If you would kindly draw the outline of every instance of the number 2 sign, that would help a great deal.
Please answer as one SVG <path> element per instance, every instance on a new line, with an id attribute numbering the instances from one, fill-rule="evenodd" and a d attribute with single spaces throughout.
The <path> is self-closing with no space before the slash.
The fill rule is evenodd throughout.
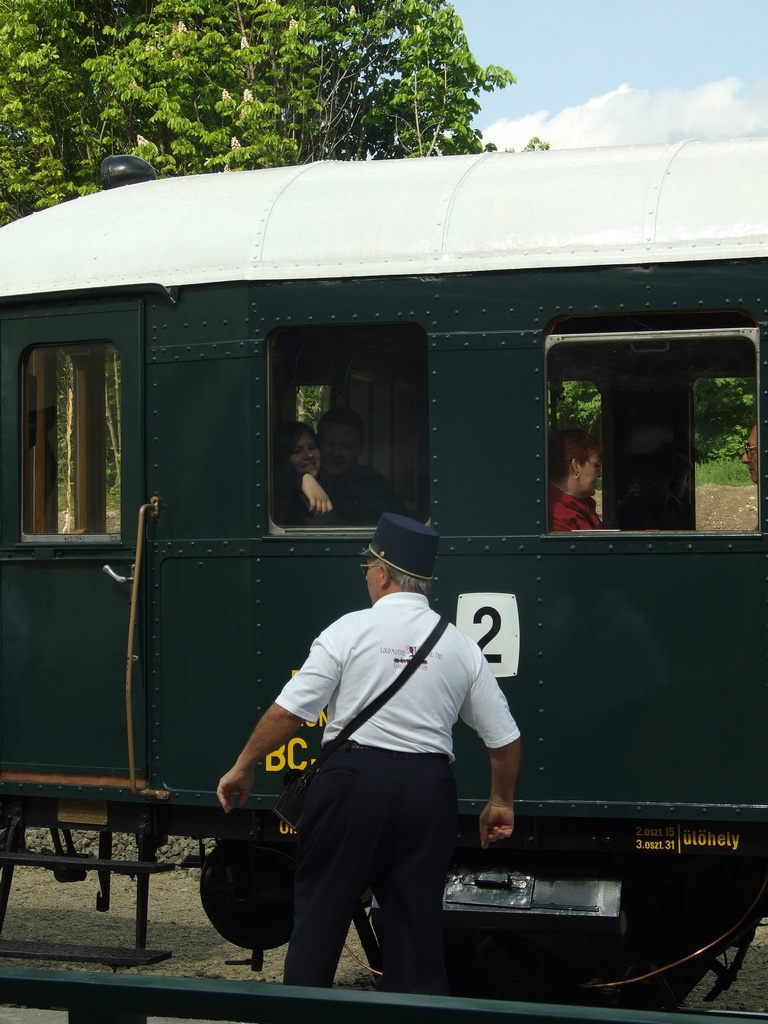
<path id="1" fill-rule="evenodd" d="M 473 639 L 481 649 L 496 677 L 516 676 L 518 668 L 520 643 L 518 609 L 515 595 L 494 593 L 472 593 L 459 595 L 457 605 L 456 626 Z"/>

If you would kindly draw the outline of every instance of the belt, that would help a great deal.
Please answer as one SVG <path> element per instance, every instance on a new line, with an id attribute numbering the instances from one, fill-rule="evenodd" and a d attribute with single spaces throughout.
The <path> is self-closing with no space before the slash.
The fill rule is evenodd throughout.
<path id="1" fill-rule="evenodd" d="M 402 751 L 372 746 L 363 745 L 353 740 L 347 740 L 338 749 L 348 752 L 360 750 L 391 757 L 407 759 L 412 758 L 436 758 L 441 760 L 448 764 L 450 760 L 447 754 L 436 752 L 416 752 Z"/>

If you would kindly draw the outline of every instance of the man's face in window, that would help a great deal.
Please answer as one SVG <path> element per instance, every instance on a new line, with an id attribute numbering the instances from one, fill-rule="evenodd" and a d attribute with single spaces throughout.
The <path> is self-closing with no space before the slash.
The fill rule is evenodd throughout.
<path id="1" fill-rule="evenodd" d="M 350 472 L 357 462 L 362 450 L 362 445 L 353 426 L 342 424 L 328 424 L 323 427 L 323 432 L 319 439 L 321 458 L 321 468 L 330 474 L 339 475 Z"/>
<path id="2" fill-rule="evenodd" d="M 755 424 L 752 428 L 749 434 L 746 446 L 741 458 L 741 462 L 746 465 L 753 482 L 757 483 L 758 475 L 757 428 Z"/>

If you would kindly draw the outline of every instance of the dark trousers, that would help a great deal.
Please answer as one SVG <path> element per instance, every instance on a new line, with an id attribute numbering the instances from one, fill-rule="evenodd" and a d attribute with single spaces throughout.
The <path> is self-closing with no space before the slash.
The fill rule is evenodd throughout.
<path id="1" fill-rule="evenodd" d="M 446 759 L 364 748 L 338 751 L 328 758 L 309 789 L 298 841 L 298 867 L 295 879 L 294 926 L 284 967 L 284 984 L 330 987 L 357 902 L 369 886 L 381 910 L 381 933 L 383 960 L 382 990 L 447 995 L 442 938 L 442 899 L 446 876 L 455 843 L 458 823 L 455 780 Z"/>

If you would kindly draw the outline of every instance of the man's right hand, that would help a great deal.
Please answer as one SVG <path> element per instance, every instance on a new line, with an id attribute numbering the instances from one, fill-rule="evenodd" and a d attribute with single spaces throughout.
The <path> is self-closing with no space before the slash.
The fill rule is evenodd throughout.
<path id="1" fill-rule="evenodd" d="M 247 798 L 254 784 L 254 770 L 247 771 L 234 767 L 221 778 L 218 785 L 217 794 L 220 804 L 227 814 L 233 809 L 235 794 L 238 794 L 238 805 L 242 806 Z"/>

